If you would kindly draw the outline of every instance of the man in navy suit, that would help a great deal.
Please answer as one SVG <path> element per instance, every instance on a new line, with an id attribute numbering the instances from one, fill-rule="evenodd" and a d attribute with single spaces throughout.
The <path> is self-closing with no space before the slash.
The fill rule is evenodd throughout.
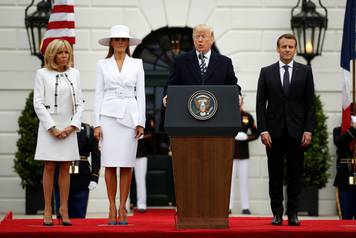
<path id="1" fill-rule="evenodd" d="M 277 50 L 280 58 L 278 62 L 261 69 L 258 84 L 256 102 L 257 124 L 261 137 L 262 143 L 265 145 L 268 159 L 269 183 L 269 193 L 271 201 L 271 208 L 274 216 L 271 225 L 282 225 L 283 205 L 283 180 L 284 168 L 286 165 L 287 185 L 287 205 L 288 225 L 295 226 L 300 225 L 297 215 L 300 191 L 302 187 L 302 173 L 305 148 L 311 143 L 312 136 L 312 132 L 315 126 L 314 91 L 314 87 L 312 71 L 310 67 L 294 61 L 293 59 L 296 52 L 297 41 L 294 35 L 290 34 L 284 34 L 277 39 Z"/>
<path id="2" fill-rule="evenodd" d="M 235 75 L 231 59 L 211 50 L 211 48 L 214 42 L 214 34 L 212 28 L 204 24 L 200 24 L 193 28 L 193 40 L 195 49 L 194 50 L 176 57 L 173 67 L 165 88 L 165 93 L 168 85 L 237 85 L 237 79 Z M 167 105 L 167 96 L 164 96 L 162 104 Z"/>

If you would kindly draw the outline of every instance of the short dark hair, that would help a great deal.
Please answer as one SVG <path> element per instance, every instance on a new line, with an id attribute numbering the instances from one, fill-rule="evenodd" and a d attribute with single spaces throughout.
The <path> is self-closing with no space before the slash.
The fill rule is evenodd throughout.
<path id="1" fill-rule="evenodd" d="M 297 47 L 297 40 L 296 38 L 293 34 L 289 33 L 285 33 L 287 34 L 284 34 L 280 36 L 279 37 L 277 40 L 277 48 L 279 48 L 279 41 L 283 38 L 289 39 L 293 39 L 295 42 L 295 47 Z"/>

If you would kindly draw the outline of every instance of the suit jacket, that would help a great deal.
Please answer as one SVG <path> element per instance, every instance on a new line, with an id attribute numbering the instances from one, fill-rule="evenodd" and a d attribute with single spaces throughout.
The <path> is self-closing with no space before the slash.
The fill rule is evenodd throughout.
<path id="1" fill-rule="evenodd" d="M 296 62 L 294 60 L 292 77 L 290 83 L 288 96 L 284 94 L 280 77 L 279 66 L 278 62 L 269 66 L 262 68 L 259 77 L 256 101 L 257 124 L 260 132 L 268 131 L 272 137 L 276 138 L 282 136 L 285 125 L 290 136 L 296 138 L 300 138 L 304 132 L 312 132 L 315 126 L 314 92 L 314 85 L 312 71 L 310 67 Z"/>
<path id="2" fill-rule="evenodd" d="M 80 75 L 78 69 L 70 68 L 64 72 L 59 72 L 47 69 L 48 68 L 42 68 L 37 70 L 35 78 L 35 82 L 34 91 L 33 101 L 34 109 L 39 120 L 42 126 L 47 130 L 52 127 L 56 125 L 51 115 L 56 114 L 58 109 L 63 105 L 56 105 L 56 78 L 58 74 L 64 74 L 71 84 L 71 88 L 72 92 L 71 95 L 73 103 L 72 104 L 74 113 L 70 125 L 72 125 L 79 129 L 80 129 L 82 112 L 83 112 L 83 101 L 81 88 L 80 83 Z"/>
<path id="3" fill-rule="evenodd" d="M 145 125 L 145 96 L 144 71 L 142 61 L 141 59 L 132 58 L 126 55 L 121 72 L 118 69 L 114 56 L 106 59 L 99 60 L 97 67 L 96 78 L 95 107 L 95 127 L 100 126 L 100 115 L 115 117 L 117 121 L 130 128 L 134 128 L 138 125 L 144 127 Z"/>
<path id="4" fill-rule="evenodd" d="M 199 63 L 195 49 L 189 52 L 181 55 L 175 58 L 174 64 L 165 88 L 165 93 L 168 85 L 203 85 L 201 84 L 210 85 L 237 85 L 237 79 L 235 75 L 231 59 L 215 52 L 211 50 L 211 55 L 209 61 L 208 66 L 205 77 L 205 81 L 203 84 L 201 77 Z"/>

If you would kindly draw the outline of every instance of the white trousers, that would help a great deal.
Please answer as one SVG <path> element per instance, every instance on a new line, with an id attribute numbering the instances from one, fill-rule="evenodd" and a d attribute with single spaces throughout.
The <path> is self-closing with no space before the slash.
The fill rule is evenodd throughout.
<path id="1" fill-rule="evenodd" d="M 239 177 L 240 185 L 240 193 L 241 209 L 249 209 L 248 185 L 248 163 L 249 159 L 233 159 L 232 178 L 231 187 L 229 208 L 233 211 L 233 203 L 236 198 L 236 179 L 237 175 Z"/>
<path id="2" fill-rule="evenodd" d="M 135 171 L 135 177 L 137 193 L 137 209 L 145 209 L 147 208 L 146 199 L 147 201 L 146 190 L 146 183 L 147 163 L 147 157 L 136 158 Z"/>

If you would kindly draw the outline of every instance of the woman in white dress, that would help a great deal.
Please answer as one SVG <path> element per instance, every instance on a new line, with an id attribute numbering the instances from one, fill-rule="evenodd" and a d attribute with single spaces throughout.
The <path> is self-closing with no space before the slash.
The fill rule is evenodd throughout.
<path id="1" fill-rule="evenodd" d="M 121 25 L 112 26 L 109 36 L 99 40 L 99 44 L 109 47 L 107 58 L 99 60 L 97 67 L 97 77 L 95 99 L 95 124 L 94 135 L 100 141 L 101 147 L 101 163 L 105 168 L 105 178 L 109 203 L 109 225 L 128 225 L 127 219 L 126 202 L 129 193 L 132 175 L 132 169 L 135 165 L 137 145 L 138 139 L 143 136 L 145 123 L 145 92 L 143 64 L 141 59 L 135 59 L 130 57 L 129 45 L 136 45 L 140 43 L 140 40 L 130 36 L 128 27 Z M 117 190 L 117 167 L 120 167 L 120 202 L 118 211 L 115 202 Z"/>
<path id="2" fill-rule="evenodd" d="M 68 208 L 67 204 L 69 191 L 69 168 L 72 160 L 79 160 L 79 154 L 77 140 L 76 131 L 80 130 L 83 107 L 83 102 L 80 84 L 79 71 L 71 67 L 72 63 L 72 49 L 69 43 L 64 40 L 54 40 L 48 46 L 45 53 L 45 67 L 37 70 L 35 78 L 34 95 L 33 103 L 35 111 L 40 122 L 39 124 L 37 144 L 35 155 L 35 160 L 44 160 L 43 182 L 44 200 L 45 204 L 43 225 L 48 226 L 52 226 L 52 205 L 53 181 L 56 164 L 59 164 L 59 178 L 60 200 L 59 214 L 61 223 L 68 226 L 72 225 L 68 216 Z"/>

